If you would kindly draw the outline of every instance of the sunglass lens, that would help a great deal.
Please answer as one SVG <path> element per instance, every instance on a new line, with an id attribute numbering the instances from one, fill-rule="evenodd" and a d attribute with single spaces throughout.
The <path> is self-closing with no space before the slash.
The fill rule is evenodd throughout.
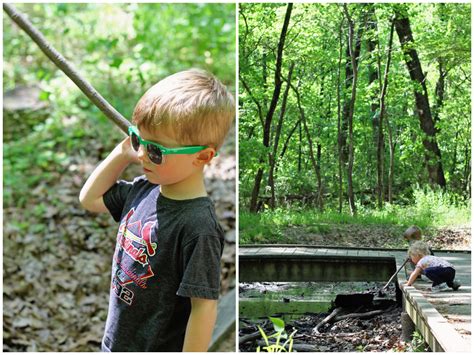
<path id="1" fill-rule="evenodd" d="M 157 147 L 153 145 L 149 144 L 147 147 L 148 156 L 151 162 L 155 164 L 161 164 L 162 162 L 162 151 Z"/>
<path id="2" fill-rule="evenodd" d="M 138 136 L 136 134 L 132 133 L 131 136 L 131 144 L 133 149 L 138 152 L 139 150 L 140 144 Z"/>

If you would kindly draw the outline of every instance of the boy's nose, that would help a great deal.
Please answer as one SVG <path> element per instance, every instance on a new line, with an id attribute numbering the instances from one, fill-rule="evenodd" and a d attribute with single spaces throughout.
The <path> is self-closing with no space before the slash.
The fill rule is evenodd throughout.
<path id="1" fill-rule="evenodd" d="M 137 153 L 138 159 L 142 161 L 144 161 L 145 160 L 147 156 L 145 148 L 143 145 L 140 145 L 139 149 Z"/>

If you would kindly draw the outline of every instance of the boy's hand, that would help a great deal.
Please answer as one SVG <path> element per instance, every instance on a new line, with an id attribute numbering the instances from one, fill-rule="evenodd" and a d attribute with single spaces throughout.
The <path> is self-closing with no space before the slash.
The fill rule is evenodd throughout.
<path id="1" fill-rule="evenodd" d="M 97 166 L 88 179 L 80 192 L 79 200 L 84 208 L 92 212 L 106 212 L 107 208 L 104 203 L 103 196 L 116 181 L 126 167 L 132 163 L 140 163 L 137 152 L 134 151 L 131 145 L 130 138 L 127 137 L 115 147 L 113 151 L 108 155 L 106 159 Z"/>
<path id="2" fill-rule="evenodd" d="M 138 154 L 133 149 L 131 145 L 130 137 L 126 137 L 124 140 L 117 145 L 116 149 L 118 149 L 121 154 L 125 157 L 126 157 L 129 162 L 132 163 L 136 164 L 140 164 L 140 160 L 138 158 Z"/>

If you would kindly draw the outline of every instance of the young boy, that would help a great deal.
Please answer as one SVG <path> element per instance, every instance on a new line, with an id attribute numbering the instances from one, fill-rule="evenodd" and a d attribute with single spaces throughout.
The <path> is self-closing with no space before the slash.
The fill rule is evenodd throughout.
<path id="1" fill-rule="evenodd" d="M 418 226 L 414 225 L 413 225 L 406 229 L 403 235 L 403 236 L 406 242 L 407 241 L 409 246 L 411 246 L 414 242 L 418 241 L 422 241 L 422 234 L 421 230 Z M 415 268 L 415 265 L 410 259 L 409 264 L 409 266 L 410 264 L 412 272 Z M 431 248 L 429 248 L 430 254 L 430 255 L 434 255 L 434 254 Z M 426 281 L 422 276 L 421 274 L 418 276 Z"/>
<path id="2" fill-rule="evenodd" d="M 419 275 L 423 274 L 433 282 L 431 289 L 432 293 L 440 292 L 448 289 L 449 287 L 456 291 L 460 288 L 460 283 L 454 280 L 455 274 L 456 272 L 452 264 L 442 258 L 431 255 L 427 244 L 421 241 L 415 241 L 410 247 L 408 253 L 410 258 L 416 265 L 415 270 L 412 272 L 406 285 L 409 286 L 413 285 Z"/>
<path id="3" fill-rule="evenodd" d="M 404 239 L 410 244 L 411 244 L 416 241 L 422 240 L 422 236 L 421 229 L 415 225 L 413 225 L 406 229 L 403 235 Z"/>
<path id="4" fill-rule="evenodd" d="M 85 183 L 80 195 L 80 201 L 87 210 L 95 212 L 110 212 L 114 219 L 120 222 L 112 268 L 112 277 L 108 316 L 102 344 L 102 351 L 207 351 L 216 318 L 220 279 L 220 259 L 223 249 L 223 231 L 217 221 L 213 204 L 207 195 L 204 183 L 203 169 L 217 153 L 232 123 L 235 113 L 235 105 L 232 96 L 218 80 L 206 72 L 192 69 L 169 76 L 149 89 L 139 101 L 133 112 L 133 125 L 129 130 L 130 136 L 123 140 L 94 171 Z M 130 163 L 142 164 L 144 174 L 130 182 L 116 180 Z"/>

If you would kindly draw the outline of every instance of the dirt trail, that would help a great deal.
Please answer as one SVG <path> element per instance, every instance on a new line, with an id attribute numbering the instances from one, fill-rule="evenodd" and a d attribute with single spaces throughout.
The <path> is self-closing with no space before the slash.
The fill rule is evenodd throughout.
<path id="1" fill-rule="evenodd" d="M 283 231 L 284 239 L 279 243 L 317 245 L 326 246 L 357 247 L 380 248 L 398 248 L 406 246 L 402 235 L 406 227 L 379 225 L 330 224 L 315 226 L 292 226 L 287 228 Z M 435 229 L 431 229 L 424 231 L 424 240 L 430 244 L 433 249 L 460 250 L 470 250 L 471 232 L 470 227 L 466 226 L 459 227 L 450 227 Z"/>

